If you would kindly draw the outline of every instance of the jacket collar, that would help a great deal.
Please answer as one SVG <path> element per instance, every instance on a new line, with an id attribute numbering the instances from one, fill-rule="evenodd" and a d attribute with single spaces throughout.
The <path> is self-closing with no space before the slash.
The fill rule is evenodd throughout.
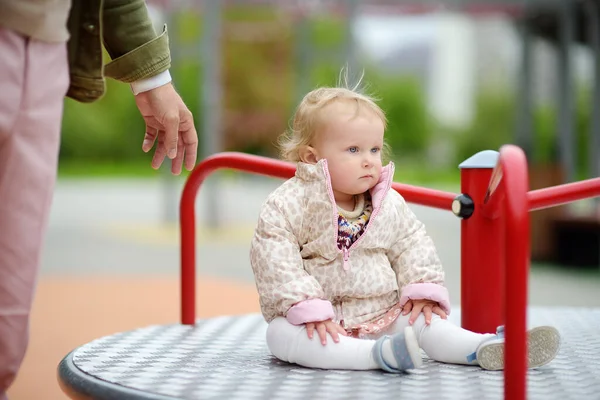
<path id="1" fill-rule="evenodd" d="M 321 159 L 315 164 L 310 164 L 302 162 L 298 162 L 295 176 L 300 179 L 308 182 L 315 181 L 321 182 L 325 185 L 330 186 L 329 176 L 327 162 L 325 159 Z M 382 167 L 380 177 L 378 182 L 370 191 L 373 207 L 375 208 L 379 207 L 385 196 L 391 187 L 392 182 L 395 169 L 394 163 L 390 161 L 386 166 Z"/>

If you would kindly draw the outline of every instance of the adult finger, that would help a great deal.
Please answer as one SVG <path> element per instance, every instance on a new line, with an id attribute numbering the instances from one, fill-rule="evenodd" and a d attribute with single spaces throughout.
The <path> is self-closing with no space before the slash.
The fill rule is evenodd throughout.
<path id="1" fill-rule="evenodd" d="M 312 339 L 313 337 L 315 327 L 314 323 L 307 323 L 306 326 L 307 334 L 309 339 Z"/>
<path id="2" fill-rule="evenodd" d="M 322 344 L 325 345 L 327 344 L 327 331 L 326 327 L 324 323 L 321 322 L 316 324 L 316 329 L 317 331 Z"/>
<path id="3" fill-rule="evenodd" d="M 151 127 L 147 125 L 146 129 L 146 133 L 145 133 L 142 146 L 142 150 L 147 153 L 154 145 L 155 142 L 158 135 L 157 134 L 158 130 Z"/>
<path id="4" fill-rule="evenodd" d="M 158 134 L 158 143 L 155 149 L 155 151 L 152 162 L 151 164 L 154 169 L 159 169 L 162 164 L 166 155 L 166 149 L 163 142 L 161 135 L 161 131 Z"/>
<path id="5" fill-rule="evenodd" d="M 166 153 L 168 158 L 173 159 L 177 156 L 177 148 L 179 127 L 180 119 L 177 110 L 171 110 L 165 114 L 163 124 L 165 128 L 164 135 L 164 145 L 166 149 Z"/>
<path id="6" fill-rule="evenodd" d="M 180 125 L 180 137 L 182 138 L 185 149 L 185 167 L 189 172 L 193 169 L 196 163 L 198 147 L 198 139 L 197 132 L 194 126 L 193 116 L 187 108 L 183 114 Z"/>
<path id="7" fill-rule="evenodd" d="M 177 148 L 177 156 L 172 160 L 171 171 L 173 175 L 178 175 L 180 174 L 182 170 L 182 166 L 184 158 L 185 147 L 183 146 L 183 142 L 181 138 L 180 136 Z"/>

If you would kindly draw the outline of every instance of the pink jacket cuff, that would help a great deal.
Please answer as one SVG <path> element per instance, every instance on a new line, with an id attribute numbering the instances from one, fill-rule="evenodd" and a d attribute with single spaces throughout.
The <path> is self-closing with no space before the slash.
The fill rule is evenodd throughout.
<path id="1" fill-rule="evenodd" d="M 429 300 L 437 302 L 444 311 L 449 315 L 451 310 L 449 295 L 447 288 L 441 285 L 433 283 L 417 283 L 405 286 L 401 293 L 400 302 L 401 307 L 405 305 L 410 300 Z"/>
<path id="2" fill-rule="evenodd" d="M 289 322 L 294 325 L 300 325 L 309 322 L 324 321 L 329 319 L 333 319 L 335 315 L 332 304 L 329 301 L 320 299 L 310 299 L 297 303 L 288 310 L 286 317 Z"/>

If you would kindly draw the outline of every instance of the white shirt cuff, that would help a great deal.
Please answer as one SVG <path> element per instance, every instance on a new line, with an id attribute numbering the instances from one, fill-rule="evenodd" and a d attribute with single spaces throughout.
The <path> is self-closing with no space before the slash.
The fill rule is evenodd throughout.
<path id="1" fill-rule="evenodd" d="M 151 90 L 164 85 L 168 83 L 172 80 L 171 76 L 168 70 L 167 70 L 149 78 L 142 79 L 132 82 L 130 85 L 134 95 Z"/>

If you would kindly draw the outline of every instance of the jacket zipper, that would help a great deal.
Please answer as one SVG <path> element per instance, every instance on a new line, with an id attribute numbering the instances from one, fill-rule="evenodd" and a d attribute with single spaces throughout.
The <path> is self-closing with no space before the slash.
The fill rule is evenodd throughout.
<path id="1" fill-rule="evenodd" d="M 344 246 L 342 250 L 343 254 L 343 268 L 346 272 L 347 271 L 350 269 L 349 256 L 349 248 L 345 247 Z"/>
<path id="2" fill-rule="evenodd" d="M 323 162 L 323 167 L 326 178 L 326 184 L 328 191 L 330 202 L 334 205 L 336 204 L 331 185 L 331 180 L 328 168 L 327 160 L 325 159 Z M 338 231 L 338 216 L 336 212 L 334 207 L 332 214 L 332 225 L 335 227 L 334 232 L 334 242 L 337 249 Z"/>
<path id="3" fill-rule="evenodd" d="M 369 228 L 370 224 L 367 224 L 364 233 L 349 247 L 343 247 L 343 249 L 339 250 L 343 255 L 343 269 L 347 272 L 350 268 L 350 252 L 363 238 Z M 331 203 L 335 206 L 335 200 L 331 184 L 331 178 L 328 169 L 327 160 L 323 160 L 324 164 L 323 166 L 326 177 L 326 183 Z M 338 231 L 339 230 L 338 223 L 338 215 L 334 208 L 332 217 L 332 221 L 334 228 L 334 243 L 337 249 Z M 341 299 L 339 304 L 340 312 L 340 325 L 345 329 L 346 329 L 345 325 L 343 307 L 343 302 Z M 387 181 L 384 193 L 385 195 L 390 190 L 392 181 L 392 174 L 391 174 Z M 371 222 L 378 214 L 381 207 L 381 203 L 374 209 L 369 222 Z"/>
<path id="4" fill-rule="evenodd" d="M 371 224 L 367 224 L 365 230 L 361 236 L 349 247 L 344 247 L 340 251 L 343 255 L 343 268 L 346 272 L 351 268 L 350 259 L 350 252 L 363 238 L 366 234 Z M 373 211 L 369 220 L 370 223 L 379 213 L 381 206 L 381 202 Z M 334 211 L 336 228 L 335 231 L 335 242 L 337 247 L 338 228 L 337 225 L 337 215 Z M 387 193 L 391 188 L 391 173 L 388 179 L 384 192 Z M 330 198 L 332 195 L 332 191 L 330 187 L 330 179 L 327 168 L 326 173 L 328 180 L 328 187 L 331 191 Z M 335 200 L 336 199 L 332 198 L 333 203 L 335 204 Z"/>

